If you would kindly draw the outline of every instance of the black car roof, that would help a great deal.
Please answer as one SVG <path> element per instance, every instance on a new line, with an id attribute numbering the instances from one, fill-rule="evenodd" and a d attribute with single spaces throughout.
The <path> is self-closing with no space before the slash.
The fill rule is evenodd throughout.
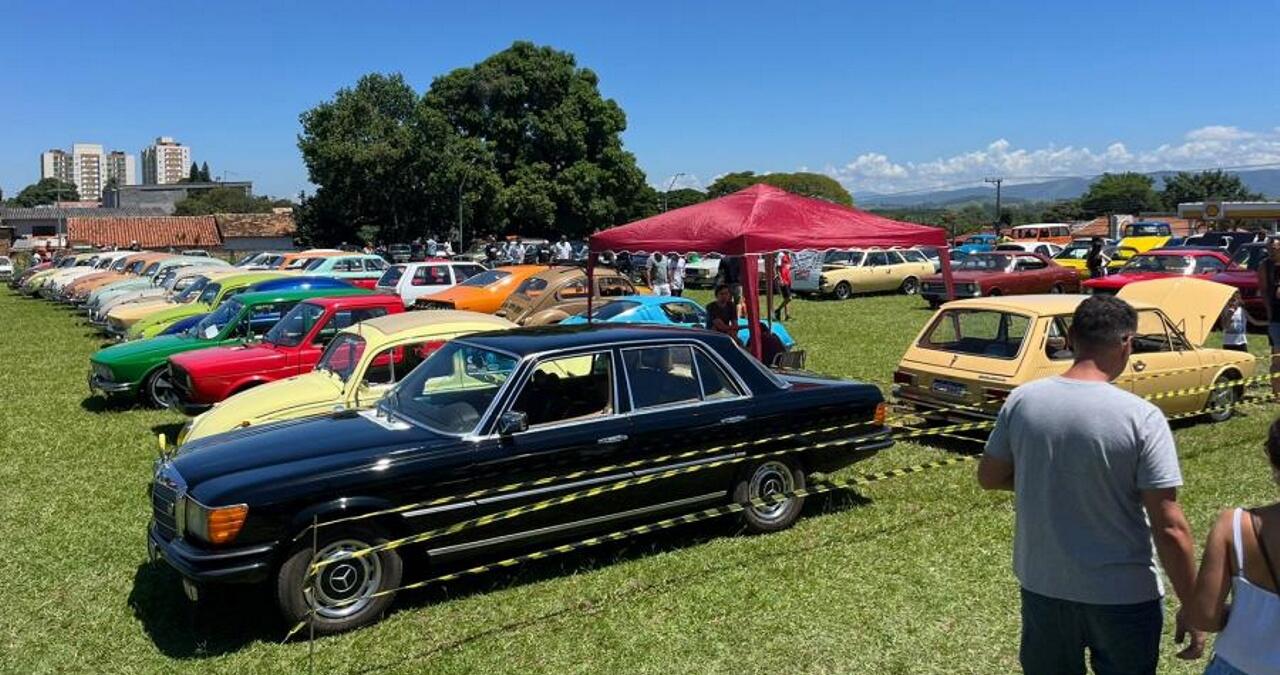
<path id="1" fill-rule="evenodd" d="M 718 349 L 726 348 L 731 340 L 728 336 L 710 331 L 672 326 L 626 325 L 600 323 L 591 325 L 525 327 L 506 330 L 485 332 L 468 335 L 461 340 L 477 345 L 511 353 L 521 357 L 531 354 L 551 350 L 610 345 L 618 343 L 671 338 L 693 339 Z"/>

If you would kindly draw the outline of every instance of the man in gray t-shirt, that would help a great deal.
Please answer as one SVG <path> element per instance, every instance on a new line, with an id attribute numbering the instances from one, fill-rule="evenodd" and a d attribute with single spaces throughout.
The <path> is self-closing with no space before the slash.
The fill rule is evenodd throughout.
<path id="1" fill-rule="evenodd" d="M 1154 405 L 1110 383 L 1125 370 L 1137 324 L 1136 312 L 1121 299 L 1097 295 L 1080 303 L 1069 330 L 1075 361 L 1063 376 L 1042 379 L 1015 389 L 1002 407 L 979 468 L 979 481 L 983 488 L 1014 490 L 1016 511 L 1014 570 L 1022 588 L 1022 666 L 1026 673 L 1083 672 L 1086 648 L 1096 672 L 1153 672 L 1158 662 L 1163 590 L 1153 555 L 1153 544 L 1179 598 L 1185 603 L 1194 585 L 1195 567 L 1190 531 L 1175 496 L 1182 480 L 1172 435 L 1163 413 Z M 1203 649 L 1203 635 L 1193 634 L 1191 644 L 1178 656 L 1195 659 Z M 1180 643 L 1185 632 L 1179 611 L 1177 637 Z"/>

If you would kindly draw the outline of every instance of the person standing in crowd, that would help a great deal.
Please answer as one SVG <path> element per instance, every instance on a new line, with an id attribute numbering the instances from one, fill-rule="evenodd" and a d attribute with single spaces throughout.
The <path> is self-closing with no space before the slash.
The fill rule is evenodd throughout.
<path id="1" fill-rule="evenodd" d="M 429 234 L 425 244 L 425 253 L 427 258 L 435 258 L 438 252 L 439 245 L 433 234 Z"/>
<path id="2" fill-rule="evenodd" d="M 742 285 L 742 266 L 744 258 L 740 256 L 724 256 L 720 261 L 718 269 L 718 283 L 728 287 L 735 305 L 741 305 L 743 292 Z"/>
<path id="3" fill-rule="evenodd" d="M 446 258 L 450 258 L 454 255 L 454 250 L 450 241 L 445 239 L 438 249 L 438 255 Z"/>
<path id="4" fill-rule="evenodd" d="M 493 235 L 488 235 L 483 251 L 485 258 L 485 265 L 491 268 L 495 267 L 500 253 L 500 249 Z"/>
<path id="5" fill-rule="evenodd" d="M 572 246 L 565 235 L 561 235 L 558 241 L 553 247 L 553 257 L 554 261 L 564 263 L 573 261 L 573 250 Z"/>
<path id="6" fill-rule="evenodd" d="M 715 300 L 706 306 L 707 324 L 708 329 L 727 334 L 737 340 L 738 313 L 737 303 L 733 302 L 731 291 L 727 285 L 719 284 L 714 291 Z"/>
<path id="7" fill-rule="evenodd" d="M 509 251 L 509 257 L 512 264 L 523 264 L 525 259 L 526 252 L 526 248 L 524 244 L 521 240 L 517 240 L 511 244 Z"/>
<path id="8" fill-rule="evenodd" d="M 775 284 L 783 300 L 775 310 L 774 315 L 776 321 L 791 320 L 789 305 L 792 298 L 792 260 L 789 252 L 783 251 L 778 254 L 776 265 Z"/>
<path id="9" fill-rule="evenodd" d="M 649 257 L 645 272 L 646 283 L 652 290 L 655 295 L 662 296 L 668 296 L 672 293 L 669 279 L 669 269 L 666 259 L 660 251 L 656 251 Z"/>
<path id="10" fill-rule="evenodd" d="M 678 297 L 682 297 L 685 283 L 686 261 L 683 255 L 677 253 L 668 256 L 668 274 L 671 295 Z"/>
<path id="11" fill-rule="evenodd" d="M 1000 410 L 977 471 L 978 483 L 986 490 L 1013 490 L 1016 515 L 1013 566 L 1021 587 L 1021 666 L 1026 673 L 1085 673 L 1085 650 L 1097 673 L 1154 673 L 1159 659 L 1164 590 L 1152 554 L 1152 544 L 1182 606 L 1176 614 L 1175 641 L 1191 640 L 1178 658 L 1195 659 L 1203 653 L 1205 634 L 1189 629 L 1185 613 L 1193 598 L 1196 570 L 1191 532 L 1176 496 L 1182 480 L 1172 434 L 1163 412 L 1153 404 L 1111 383 L 1126 369 L 1137 327 L 1137 312 L 1123 300 L 1110 296 L 1091 296 L 1079 304 L 1068 331 L 1075 361 L 1063 375 L 1040 379 L 1014 389 Z"/>
<path id="12" fill-rule="evenodd" d="M 1280 561 L 1280 501 L 1266 506 L 1250 509 L 1234 508 L 1220 514 L 1207 539 L 1192 601 L 1187 608 L 1189 622 L 1197 628 L 1220 633 L 1214 644 L 1214 654 L 1205 675 L 1242 675 L 1280 672 L 1280 577 L 1276 561 Z M 1280 481 L 1280 419 L 1272 423 L 1265 446 L 1274 480 Z M 1228 593 L 1233 601 L 1227 604 Z"/>
<path id="13" fill-rule="evenodd" d="M 1221 321 L 1223 328 L 1223 345 L 1225 349 L 1244 352 L 1248 352 L 1247 331 L 1247 316 L 1242 304 L 1239 293 L 1236 293 L 1228 302 L 1222 314 Z"/>
<path id="14" fill-rule="evenodd" d="M 1280 286 L 1277 282 L 1277 261 L 1280 261 L 1280 239 L 1270 239 L 1267 248 L 1268 254 L 1257 267 L 1259 293 L 1263 296 L 1268 322 L 1268 332 L 1271 355 L 1270 373 L 1273 395 L 1280 395 L 1280 360 Z"/>
<path id="15" fill-rule="evenodd" d="M 1091 278 L 1099 278 L 1105 275 L 1105 261 L 1103 257 L 1103 242 L 1101 238 L 1096 236 L 1092 238 L 1090 246 L 1086 256 L 1086 266 Z"/>

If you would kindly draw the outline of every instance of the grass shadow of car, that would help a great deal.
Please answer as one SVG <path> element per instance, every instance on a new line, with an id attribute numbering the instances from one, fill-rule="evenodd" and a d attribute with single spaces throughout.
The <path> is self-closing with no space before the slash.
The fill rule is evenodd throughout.
<path id="1" fill-rule="evenodd" d="M 133 397 L 117 396 L 108 397 L 97 394 L 93 394 L 82 400 L 79 406 L 85 411 L 96 414 L 120 412 L 135 409 L 139 407 L 138 401 Z"/>
<path id="2" fill-rule="evenodd" d="M 178 659 L 205 659 L 235 652 L 257 641 L 281 641 L 288 631 L 271 601 L 272 593 L 259 586 L 204 587 L 200 602 L 191 604 L 183 594 L 180 575 L 161 562 L 139 564 L 127 603 L 155 646 L 168 657 Z M 574 575 L 654 555 L 695 547 L 721 537 L 740 535 L 743 527 L 732 517 L 721 517 L 622 540 L 439 584 L 400 595 L 389 613 L 393 614 Z M 801 518 L 839 513 L 870 504 L 872 500 L 853 490 L 839 489 L 807 499 Z M 416 553 L 410 551 L 405 584 L 437 574 L 460 570 L 475 564 L 474 560 L 444 568 L 427 568 Z M 804 549 L 751 554 L 750 560 L 760 561 L 796 555 L 838 542 L 827 542 Z M 484 629 L 446 647 L 450 648 L 514 628 L 506 625 Z M 742 562 L 716 568 L 722 571 L 748 563 Z M 689 578 L 709 575 L 715 568 Z M 517 623 L 516 629 L 537 621 Z"/>

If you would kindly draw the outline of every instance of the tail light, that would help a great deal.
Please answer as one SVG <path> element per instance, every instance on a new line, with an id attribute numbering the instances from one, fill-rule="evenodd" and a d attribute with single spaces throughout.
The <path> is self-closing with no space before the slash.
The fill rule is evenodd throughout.
<path id="1" fill-rule="evenodd" d="M 893 377 L 893 384 L 900 384 L 912 386 L 916 384 L 916 376 L 907 372 L 899 370 L 894 372 Z"/>

